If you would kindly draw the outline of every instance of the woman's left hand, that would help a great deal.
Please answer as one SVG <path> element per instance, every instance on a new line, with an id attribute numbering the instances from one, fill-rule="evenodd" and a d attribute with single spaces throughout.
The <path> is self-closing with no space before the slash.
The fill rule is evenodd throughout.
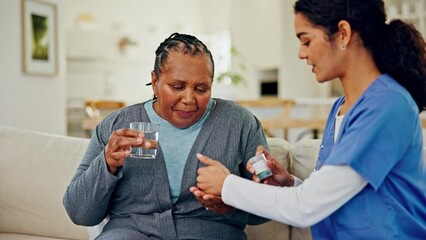
<path id="1" fill-rule="evenodd" d="M 198 177 L 197 178 L 197 188 L 205 193 L 214 195 L 221 196 L 221 192 L 223 184 L 225 179 L 230 173 L 228 169 L 218 161 L 212 159 L 208 157 L 198 153 L 197 158 L 207 166 L 202 167 L 197 170 Z"/>
<path id="2" fill-rule="evenodd" d="M 200 203 L 204 206 L 206 210 L 214 212 L 218 214 L 226 214 L 230 212 L 235 209 L 231 206 L 227 205 L 223 202 L 221 197 L 210 194 L 207 194 L 203 192 L 203 191 L 196 187 L 191 187 L 190 190 L 195 196 Z"/>

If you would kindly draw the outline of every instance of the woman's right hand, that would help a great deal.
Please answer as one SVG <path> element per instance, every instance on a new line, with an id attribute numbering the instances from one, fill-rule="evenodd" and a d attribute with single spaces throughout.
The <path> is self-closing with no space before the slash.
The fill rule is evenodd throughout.
<path id="1" fill-rule="evenodd" d="M 265 184 L 279 186 L 293 186 L 294 184 L 294 177 L 290 174 L 288 172 L 276 159 L 272 157 L 268 150 L 262 146 L 258 146 L 256 153 L 256 155 L 259 154 L 263 153 L 265 156 L 266 160 L 266 164 L 270 169 L 272 171 L 273 175 L 261 181 L 257 175 L 256 176 L 255 171 L 254 169 L 250 163 L 249 164 L 248 162 L 246 167 L 249 172 L 253 174 L 253 180 L 257 182 L 261 182 Z"/>
<path id="2" fill-rule="evenodd" d="M 207 194 L 197 187 L 191 187 L 190 190 L 195 196 L 198 201 L 207 209 L 205 210 L 210 210 L 218 214 L 226 214 L 234 210 L 234 208 L 224 203 L 221 197 L 216 195 L 211 194 Z"/>
<path id="3" fill-rule="evenodd" d="M 124 165 L 125 159 L 126 157 L 130 156 L 130 146 L 142 146 L 146 148 L 151 148 L 152 143 L 144 140 L 144 133 L 130 129 L 119 129 L 114 131 L 113 131 L 109 138 L 108 142 L 105 149 L 105 157 L 108 169 L 111 174 L 115 174 L 118 168 Z"/>

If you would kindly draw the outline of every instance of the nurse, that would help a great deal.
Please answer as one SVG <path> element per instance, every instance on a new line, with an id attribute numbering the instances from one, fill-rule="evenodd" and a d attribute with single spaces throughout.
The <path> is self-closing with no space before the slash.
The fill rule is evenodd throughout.
<path id="1" fill-rule="evenodd" d="M 426 64 L 425 41 L 413 26 L 398 20 L 387 23 L 384 4 L 382 0 L 298 0 L 295 4 L 295 33 L 300 41 L 299 58 L 305 60 L 320 84 L 338 78 L 343 88 L 344 95 L 337 100 L 331 110 L 324 133 L 315 171 L 303 183 L 291 175 L 261 146 L 256 151 L 265 154 L 274 175 L 260 184 L 257 175 L 250 181 L 231 174 L 223 165 L 207 156 L 198 155 L 199 160 L 207 165 L 198 170 L 197 186 L 190 189 L 203 204 L 216 201 L 219 195 L 224 203 L 254 214 L 299 227 L 311 227 L 314 239 L 426 239 L 426 172 L 423 160 L 423 140 L 419 113 L 426 109 Z M 253 173 L 251 166 L 246 167 Z"/>

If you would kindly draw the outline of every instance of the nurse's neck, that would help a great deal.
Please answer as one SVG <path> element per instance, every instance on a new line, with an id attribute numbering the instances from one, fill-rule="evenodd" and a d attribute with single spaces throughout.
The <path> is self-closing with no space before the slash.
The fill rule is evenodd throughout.
<path id="1" fill-rule="evenodd" d="M 349 110 L 353 103 L 350 103 L 345 97 L 345 99 L 341 106 L 340 107 L 337 115 L 340 116 L 345 115 L 346 112 L 349 111 Z"/>

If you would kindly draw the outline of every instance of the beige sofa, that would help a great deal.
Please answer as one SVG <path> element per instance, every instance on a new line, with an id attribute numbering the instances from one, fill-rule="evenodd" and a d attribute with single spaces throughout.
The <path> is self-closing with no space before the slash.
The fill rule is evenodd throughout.
<path id="1" fill-rule="evenodd" d="M 89 239 L 87 228 L 74 225 L 69 219 L 62 205 L 62 199 L 64 192 L 76 169 L 88 145 L 88 139 L 73 138 L 1 126 L 0 128 L 0 240 L 26 240 L 30 239 L 39 240 L 66 239 Z M 313 168 L 317 153 L 319 144 L 318 140 L 303 140 L 292 146 L 284 140 L 269 138 L 268 141 L 273 155 L 280 159 L 289 169 L 292 173 L 301 178 L 307 177 Z M 261 225 L 247 227 L 246 231 L 249 239 L 260 239 L 264 240 L 273 239 L 311 239 L 309 229 L 299 229 L 272 221 Z"/>

